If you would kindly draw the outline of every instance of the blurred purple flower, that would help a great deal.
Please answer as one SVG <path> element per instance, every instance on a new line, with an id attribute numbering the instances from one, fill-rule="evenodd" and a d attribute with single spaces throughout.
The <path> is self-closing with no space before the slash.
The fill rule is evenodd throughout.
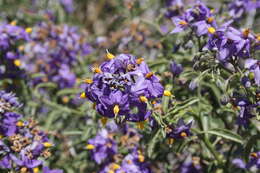
<path id="1" fill-rule="evenodd" d="M 71 13 L 75 10 L 74 7 L 73 0 L 60 0 L 60 2 L 66 11 L 66 12 Z"/>
<path id="2" fill-rule="evenodd" d="M 170 64 L 170 69 L 173 75 L 176 76 L 178 76 L 181 72 L 182 74 L 183 68 L 181 64 L 177 64 L 175 61 L 171 61 L 173 62 Z"/>
<path id="3" fill-rule="evenodd" d="M 180 171 L 181 169 L 180 173 L 202 173 L 202 168 L 200 164 L 199 158 L 195 157 L 194 158 L 193 156 L 192 161 L 185 161 L 181 166 Z"/>
<path id="4" fill-rule="evenodd" d="M 260 1 L 258 0 L 233 0 L 229 5 L 229 14 L 232 18 L 236 19 L 240 19 L 245 13 L 258 8 L 260 7 Z"/>

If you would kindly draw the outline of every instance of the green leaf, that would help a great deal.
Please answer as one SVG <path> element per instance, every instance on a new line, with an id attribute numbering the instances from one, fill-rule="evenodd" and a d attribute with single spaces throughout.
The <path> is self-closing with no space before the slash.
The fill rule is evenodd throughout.
<path id="1" fill-rule="evenodd" d="M 157 130 L 156 134 L 154 136 L 150 142 L 149 143 L 147 153 L 148 151 L 148 156 L 150 159 L 152 155 L 154 150 L 155 145 L 157 141 L 158 136 L 159 137 L 161 130 Z"/>
<path id="2" fill-rule="evenodd" d="M 206 133 L 207 133 L 219 136 L 233 141 L 238 143 L 243 144 L 243 140 L 241 136 L 236 134 L 231 131 L 224 129 L 214 128 L 216 129 L 212 129 L 205 132 Z"/>
<path id="3" fill-rule="evenodd" d="M 58 91 L 56 95 L 59 97 L 60 96 L 72 94 L 77 94 L 81 91 L 79 89 L 71 88 L 65 88 L 67 89 L 63 89 L 59 91 Z"/>

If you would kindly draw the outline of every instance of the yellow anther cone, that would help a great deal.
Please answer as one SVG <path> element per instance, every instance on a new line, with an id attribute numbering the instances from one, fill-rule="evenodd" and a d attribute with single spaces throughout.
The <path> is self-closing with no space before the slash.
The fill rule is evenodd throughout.
<path id="1" fill-rule="evenodd" d="M 114 114 L 117 116 L 120 110 L 119 105 L 115 105 L 113 109 Z"/>

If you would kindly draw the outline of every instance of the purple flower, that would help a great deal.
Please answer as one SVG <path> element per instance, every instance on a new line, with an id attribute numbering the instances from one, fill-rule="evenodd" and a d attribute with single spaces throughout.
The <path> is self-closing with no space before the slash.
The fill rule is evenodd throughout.
<path id="1" fill-rule="evenodd" d="M 257 167 L 256 168 L 258 171 L 260 168 L 260 152 L 254 152 L 250 154 L 250 158 L 248 162 L 249 163 L 245 163 L 242 159 L 238 158 L 234 159 L 232 162 L 232 164 L 236 166 L 237 168 L 249 170 L 253 167 Z"/>
<path id="2" fill-rule="evenodd" d="M 257 104 L 252 104 L 249 100 L 242 96 L 238 95 L 233 97 L 233 105 L 239 110 L 238 114 L 237 123 L 239 125 L 245 126 L 243 127 L 248 127 L 250 119 L 255 116 L 253 113 L 254 111 L 252 110 L 256 109 L 257 106 L 260 106 L 256 103 Z"/>
<path id="3" fill-rule="evenodd" d="M 1 63 L 5 66 L 5 70 L 4 70 L 0 72 L 1 78 L 19 78 L 23 76 L 24 72 L 20 73 L 22 68 L 24 63 L 23 62 L 24 58 L 23 57 L 23 43 L 24 43 L 29 40 L 28 31 L 29 33 L 30 29 L 25 30 L 24 28 L 15 25 L 15 22 L 10 23 L 12 24 L 8 24 L 2 23 L 0 25 L 0 49 L 2 56 L 0 59 Z"/>
<path id="4" fill-rule="evenodd" d="M 242 159 L 237 158 L 233 160 L 232 163 L 234 165 L 239 168 L 244 169 L 246 168 L 246 165 Z"/>
<path id="5" fill-rule="evenodd" d="M 229 14 L 232 18 L 236 19 L 240 19 L 245 13 L 258 8 L 260 7 L 260 2 L 258 0 L 254 1 L 256 0 L 233 0 L 229 5 Z"/>
<path id="6" fill-rule="evenodd" d="M 260 151 L 256 152 L 254 152 L 250 154 L 250 159 L 246 166 L 248 169 L 249 169 L 254 166 L 256 166 L 256 167 L 259 171 L 260 167 Z"/>
<path id="7" fill-rule="evenodd" d="M 17 123 L 18 121 L 21 117 L 22 116 L 18 114 L 13 112 L 7 112 L 5 113 L 4 113 L 0 119 L 1 126 L 0 127 L 0 133 L 6 136 L 10 136 L 14 135 L 17 131 L 18 130 Z"/>
<path id="8" fill-rule="evenodd" d="M 189 23 L 188 19 L 184 16 L 185 17 L 176 17 L 172 18 L 172 20 L 176 27 L 171 31 L 171 34 L 176 33 L 182 32 L 183 31 L 189 28 Z"/>
<path id="9" fill-rule="evenodd" d="M 140 150 L 135 149 L 132 153 L 127 155 L 123 160 L 121 166 L 121 170 L 126 172 L 127 173 L 140 173 L 138 172 L 147 173 L 151 173 L 151 171 L 147 162 L 145 162 L 145 159 Z"/>
<path id="10" fill-rule="evenodd" d="M 167 18 L 171 18 L 175 16 L 178 16 L 181 12 L 183 9 L 183 5 L 184 5 L 182 1 L 183 0 L 168 0 L 166 1 L 167 13 L 166 11 L 165 15 Z"/>
<path id="11" fill-rule="evenodd" d="M 251 74 L 249 74 L 249 78 L 254 78 L 255 84 L 258 86 L 260 86 L 260 62 L 259 60 L 251 59 L 247 59 L 245 62 L 245 68 L 249 70 Z M 251 77 L 252 76 L 254 77 Z"/>
<path id="12" fill-rule="evenodd" d="M 198 157 L 194 157 L 193 156 L 192 161 L 186 161 L 182 164 L 180 170 L 181 168 L 181 173 L 201 173 L 202 171 L 202 169 L 200 163 L 200 159 Z"/>
<path id="13" fill-rule="evenodd" d="M 90 150 L 92 157 L 96 162 L 96 163 L 100 164 L 106 160 L 110 160 L 117 152 L 117 147 L 116 143 L 111 137 L 106 129 L 102 129 L 94 138 L 88 140 L 88 143 L 86 147 L 89 151 Z"/>
<path id="14" fill-rule="evenodd" d="M 173 61 L 170 65 L 170 69 L 171 71 L 174 76 L 178 76 L 181 72 L 182 74 L 183 68 L 181 64 L 177 64 L 177 63 Z"/>
<path id="15" fill-rule="evenodd" d="M 177 139 L 182 139 L 186 137 L 191 136 L 190 127 L 191 129 L 192 122 L 191 122 L 187 124 L 184 123 L 183 119 L 180 119 L 175 126 L 173 126 L 169 127 L 169 132 L 168 130 L 167 136 L 168 138 Z"/>
<path id="16" fill-rule="evenodd" d="M 99 173 L 103 173 L 112 172 L 119 173 L 123 172 L 128 173 L 151 173 L 151 171 L 147 162 L 145 162 L 145 159 L 140 150 L 134 149 L 131 154 L 126 155 L 123 159 L 121 165 L 118 164 L 113 162 L 110 162 L 103 167 L 99 172 Z"/>
<path id="17" fill-rule="evenodd" d="M 15 94 L 11 93 L 7 93 L 4 91 L 0 91 L 0 112 L 10 111 L 10 109 L 12 109 L 17 108 L 22 106 L 23 105 L 19 103 L 17 97 L 15 97 Z"/>
<path id="18" fill-rule="evenodd" d="M 68 13 L 72 13 L 74 10 L 73 0 L 60 0 L 60 2 L 64 8 Z"/>

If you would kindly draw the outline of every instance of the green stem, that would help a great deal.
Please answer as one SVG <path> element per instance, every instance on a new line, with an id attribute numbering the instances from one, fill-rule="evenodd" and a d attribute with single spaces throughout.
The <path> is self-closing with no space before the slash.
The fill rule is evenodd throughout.
<path id="1" fill-rule="evenodd" d="M 203 141 L 204 142 L 206 146 L 209 150 L 220 165 L 222 165 L 222 162 L 219 156 L 219 155 L 215 150 L 213 146 L 210 142 L 208 138 L 204 136 Z"/>

